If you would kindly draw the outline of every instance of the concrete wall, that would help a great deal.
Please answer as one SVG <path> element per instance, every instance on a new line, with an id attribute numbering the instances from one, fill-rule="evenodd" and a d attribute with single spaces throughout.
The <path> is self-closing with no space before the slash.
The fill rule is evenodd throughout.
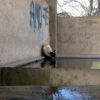
<path id="1" fill-rule="evenodd" d="M 57 10 L 57 0 L 47 0 L 47 1 L 49 5 L 49 16 L 50 14 L 49 19 L 50 17 L 49 24 L 50 38 L 50 44 L 53 49 L 56 49 L 56 38 L 57 34 L 56 36 L 57 28 L 56 30 L 57 26 L 57 12 L 56 14 Z"/>
<path id="2" fill-rule="evenodd" d="M 72 18 L 58 17 L 57 24 L 58 25 L 57 28 L 57 52 L 58 50 L 57 54 L 60 55 L 64 55 L 62 56 L 69 55 L 73 55 L 71 56 L 80 55 L 94 55 L 95 57 L 99 54 L 100 54 L 100 17 L 92 17 L 76 18 Z M 100 57 L 100 55 L 98 56 Z"/>
<path id="3" fill-rule="evenodd" d="M 49 10 L 47 2 L 44 0 L 0 0 L 0 67 L 5 65 L 6 64 L 14 62 L 23 61 L 23 60 L 41 56 L 40 53 L 41 45 L 46 42 L 49 42 Z"/>

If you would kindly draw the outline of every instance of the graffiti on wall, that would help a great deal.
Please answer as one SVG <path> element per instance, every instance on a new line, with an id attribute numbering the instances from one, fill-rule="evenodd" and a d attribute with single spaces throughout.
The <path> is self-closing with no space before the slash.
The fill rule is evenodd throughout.
<path id="1" fill-rule="evenodd" d="M 42 28 L 43 24 L 42 20 L 43 21 L 44 19 L 45 25 L 46 27 L 48 24 L 48 8 L 44 7 L 46 8 L 40 7 L 42 6 L 34 2 L 34 0 L 31 0 L 30 7 L 30 27 L 33 28 L 34 28 L 34 33 L 38 27 L 38 31 L 39 30 Z"/>

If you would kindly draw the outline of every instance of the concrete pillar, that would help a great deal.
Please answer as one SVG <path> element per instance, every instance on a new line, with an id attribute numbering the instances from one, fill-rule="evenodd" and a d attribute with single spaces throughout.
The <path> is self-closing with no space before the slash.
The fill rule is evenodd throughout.
<path id="1" fill-rule="evenodd" d="M 49 19 L 49 25 L 50 39 L 50 43 L 53 49 L 56 49 L 56 31 L 57 33 L 56 28 L 57 24 L 56 23 L 56 17 L 57 13 L 56 15 L 57 9 L 57 0 L 47 0 L 47 1 L 49 5 L 49 16 L 50 14 Z"/>

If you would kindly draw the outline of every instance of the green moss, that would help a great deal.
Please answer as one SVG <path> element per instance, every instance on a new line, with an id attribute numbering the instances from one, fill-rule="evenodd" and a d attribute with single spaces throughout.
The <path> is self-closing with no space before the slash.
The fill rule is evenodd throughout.
<path id="1" fill-rule="evenodd" d="M 100 62 L 96 62 L 92 64 L 94 65 L 91 66 L 91 69 L 100 69 Z"/>

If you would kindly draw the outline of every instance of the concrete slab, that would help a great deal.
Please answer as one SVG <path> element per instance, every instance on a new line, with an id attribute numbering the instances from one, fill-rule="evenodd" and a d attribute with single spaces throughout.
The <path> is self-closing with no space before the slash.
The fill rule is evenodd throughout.
<path id="1" fill-rule="evenodd" d="M 31 85 L 48 86 L 77 86 L 94 85 L 100 85 L 100 77 L 99 79 L 100 73 L 100 60 L 82 60 L 82 59 L 77 60 L 67 59 L 68 60 L 61 59 L 63 60 L 59 59 L 56 62 L 56 66 L 52 65 L 55 63 L 53 62 L 48 62 L 48 60 L 46 64 L 46 62 L 41 62 L 38 66 L 38 64 L 33 65 L 33 67 L 29 65 L 29 68 L 28 65 L 20 67 L 10 68 L 0 68 L 0 85 L 3 86 L 20 86 Z"/>
<path id="2" fill-rule="evenodd" d="M 38 86 L 34 87 L 36 86 L 18 86 L 14 87 L 14 86 L 12 87 L 0 87 L 0 99 L 3 100 L 43 100 L 41 99 L 45 100 L 49 99 L 54 100 L 58 99 L 59 100 L 69 100 L 67 99 L 72 100 L 100 100 L 100 87 L 98 86 L 88 86 L 80 87 L 76 86 L 72 87 L 51 87 L 41 86 L 43 87 Z"/>

